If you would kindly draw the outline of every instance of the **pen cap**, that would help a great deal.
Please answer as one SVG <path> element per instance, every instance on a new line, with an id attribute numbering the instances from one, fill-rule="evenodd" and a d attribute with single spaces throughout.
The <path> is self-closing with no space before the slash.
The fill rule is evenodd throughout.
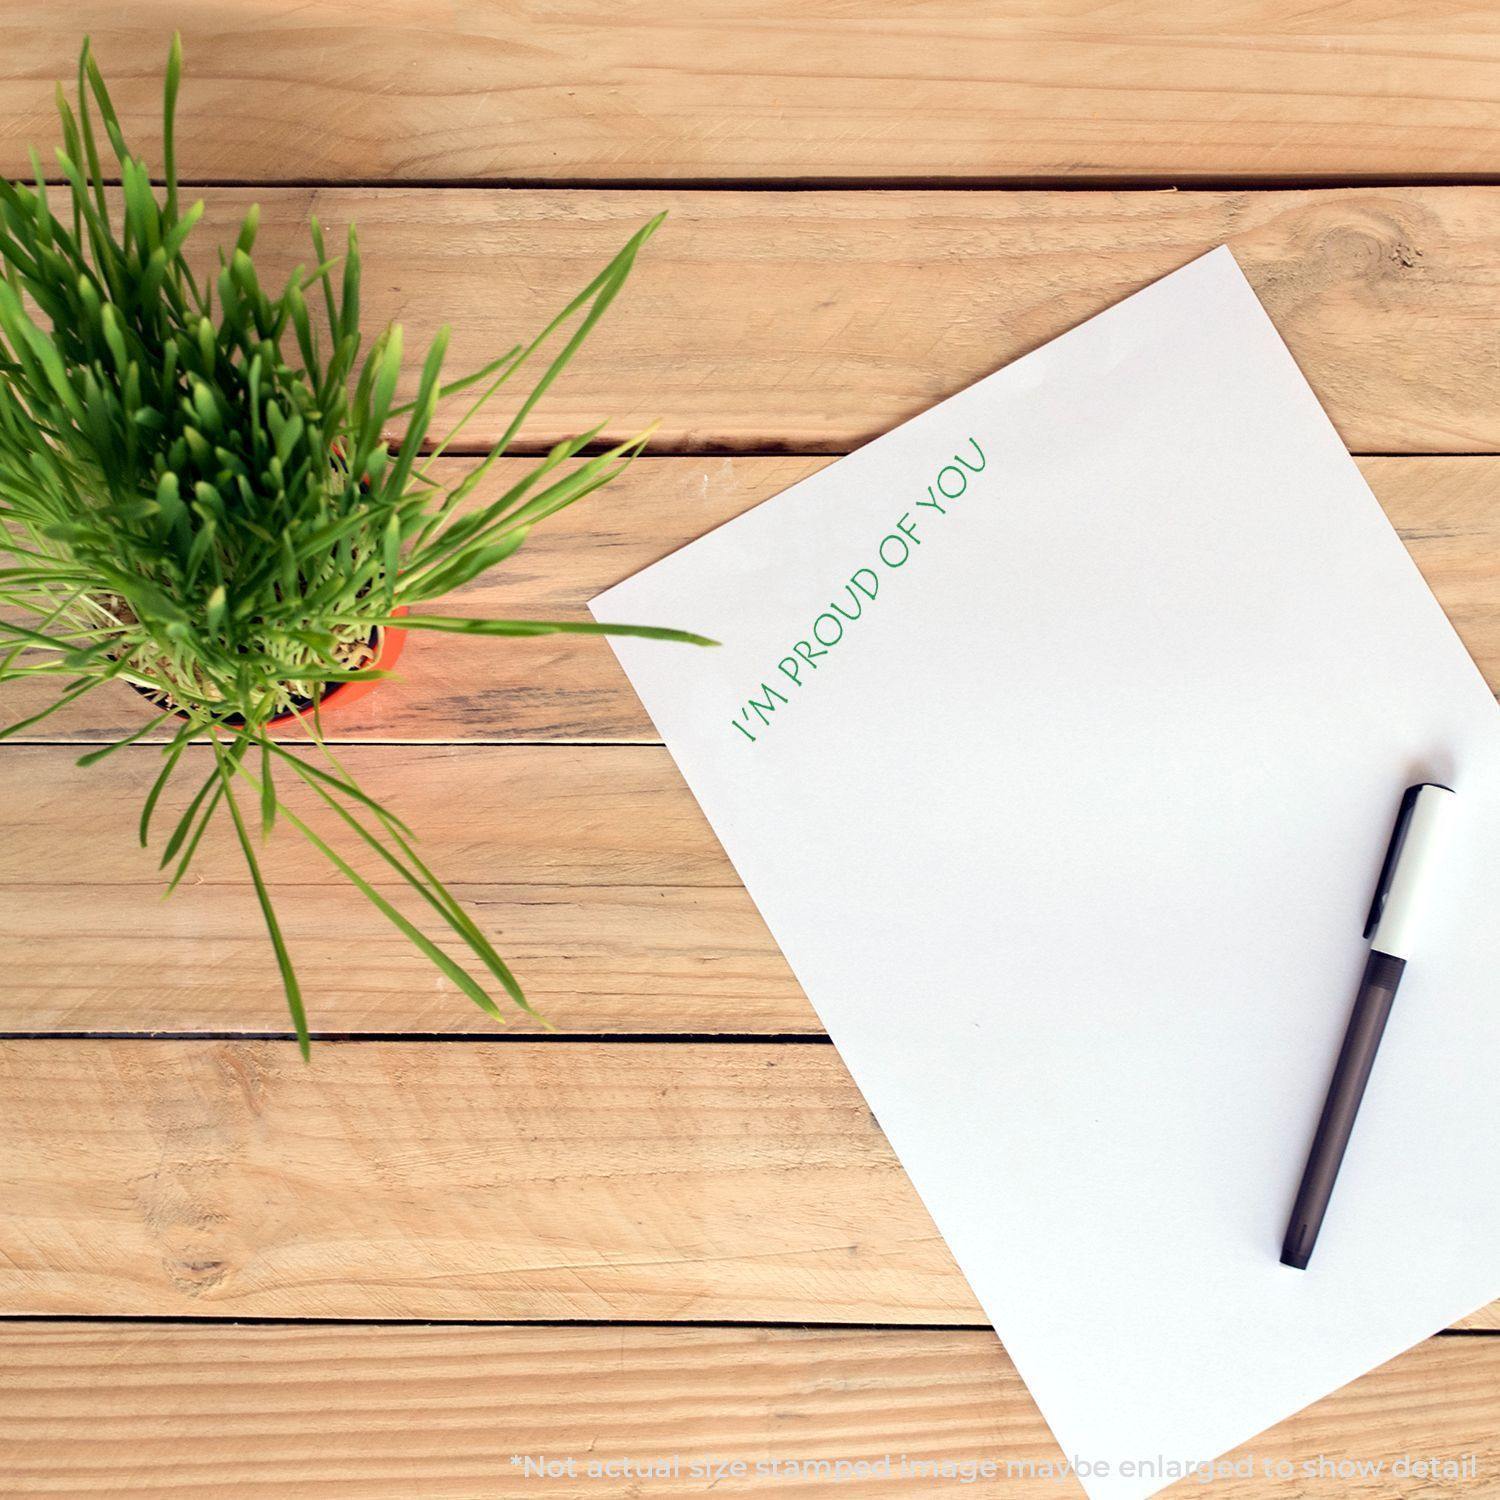
<path id="1" fill-rule="evenodd" d="M 1405 960 L 1412 956 L 1418 922 L 1444 850 L 1456 795 L 1451 789 L 1428 782 L 1408 789 L 1385 861 L 1367 929 L 1373 951 Z"/>

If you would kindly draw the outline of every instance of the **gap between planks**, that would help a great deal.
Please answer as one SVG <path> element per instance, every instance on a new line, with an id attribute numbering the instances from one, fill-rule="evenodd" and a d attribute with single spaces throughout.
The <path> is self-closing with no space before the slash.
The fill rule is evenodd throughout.
<path id="1" fill-rule="evenodd" d="M 0 1313 L 0 1326 L 156 1327 L 161 1328 L 326 1328 L 339 1329 L 390 1328 L 525 1329 L 550 1328 L 696 1330 L 786 1330 L 854 1332 L 969 1333 L 995 1332 L 990 1324 L 946 1322 L 909 1323 L 872 1321 L 842 1322 L 802 1318 L 777 1320 L 721 1319 L 687 1319 L 672 1321 L 635 1318 L 553 1318 L 411 1317 L 307 1317 L 186 1315 L 46 1314 Z M 1429 1337 L 1447 1339 L 1500 1339 L 1500 1328 L 1449 1327 L 1434 1331 Z"/>
<path id="2" fill-rule="evenodd" d="M 1016 177 L 974 175 L 949 178 L 931 175 L 870 177 L 809 175 L 768 179 L 719 176 L 693 178 L 635 177 L 629 179 L 532 177 L 373 178 L 356 176 L 179 178 L 178 189 L 192 192 L 224 190 L 263 191 L 282 189 L 365 191 L 393 189 L 435 192 L 682 192 L 788 193 L 851 192 L 1057 193 L 1144 192 L 1292 193 L 1312 190 L 1494 187 L 1500 184 L 1500 172 L 1461 172 L 1413 174 L 1308 174 L 1266 178 L 1245 174 L 1201 175 L 1074 176 L 1040 175 Z M 68 180 L 59 175 L 44 175 L 47 186 L 64 189 Z M 119 189 L 119 177 L 106 172 L 101 180 L 107 188 Z M 152 186 L 164 189 L 164 178 L 152 175 Z"/>
<path id="3" fill-rule="evenodd" d="M 832 1046 L 831 1038 L 821 1033 L 786 1032 L 742 1033 L 708 1031 L 654 1032 L 611 1032 L 557 1031 L 544 1033 L 482 1032 L 329 1032 L 309 1031 L 310 1042 L 324 1046 L 363 1044 L 463 1044 L 474 1045 L 531 1043 L 552 1046 L 607 1043 L 614 1045 L 711 1045 L 718 1046 L 803 1045 Z M 58 1030 L 0 1031 L 0 1043 L 61 1041 L 188 1042 L 196 1043 L 239 1042 L 279 1042 L 294 1046 L 299 1038 L 290 1030 Z"/>

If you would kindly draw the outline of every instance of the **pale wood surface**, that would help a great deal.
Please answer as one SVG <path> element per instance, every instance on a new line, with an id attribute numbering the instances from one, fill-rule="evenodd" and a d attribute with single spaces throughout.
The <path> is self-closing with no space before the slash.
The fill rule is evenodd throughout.
<path id="1" fill-rule="evenodd" d="M 426 833 L 425 849 L 563 1030 L 617 1039 L 320 1043 L 307 1067 L 287 1042 L 39 1037 L 0 1045 L 0 1312 L 28 1314 L 596 1320 L 600 1327 L 173 1327 L 44 1323 L 0 1326 L 0 1489 L 21 1494 L 360 1496 L 638 1493 L 626 1484 L 512 1483 L 509 1453 L 693 1448 L 743 1458 L 896 1451 L 1056 1458 L 1044 1426 L 794 981 L 601 642 L 465 643 L 426 638 L 342 729 L 355 770 Z M 1500 451 L 1500 188 L 1387 185 L 1494 173 L 1500 141 L 1500 18 L 1476 5 L 1107 4 L 958 0 L 683 5 L 311 0 L 16 4 L 7 7 L 0 79 L 0 172 L 54 139 L 48 85 L 91 29 L 132 133 L 156 161 L 161 56 L 174 25 L 187 35 L 181 165 L 209 189 L 202 253 L 258 200 L 267 281 L 310 259 L 306 218 L 361 224 L 367 328 L 399 318 L 413 347 L 451 320 L 456 373 L 539 326 L 649 214 L 672 211 L 629 288 L 525 436 L 533 449 L 606 417 L 613 436 L 662 418 L 658 452 L 763 456 L 658 458 L 542 533 L 504 570 L 453 601 L 460 611 L 579 614 L 590 594 L 808 472 L 848 450 L 1226 239 L 1351 447 L 1368 453 L 1454 455 Z M 0 1031 L 286 1030 L 283 1004 L 238 859 L 212 841 L 195 882 L 167 903 L 130 830 L 155 757 L 147 746 L 79 771 L 67 743 L 0 748 Z M 1496 1489 L 1500 1338 L 1435 1339 L 1247 1446 L 1268 1458 L 1479 1454 L 1478 1495 Z M 270 864 L 317 1025 L 334 1032 L 482 1032 L 485 1020 L 290 837 L 278 837 Z M 1367 459 L 1369 479 L 1492 684 L 1500 681 L 1495 458 Z M 1183 1487 L 1239 1499 L 1454 1494 L 1441 1481 L 1310 1479 Z M 120 691 L 53 722 L 43 738 L 92 741 L 140 722 Z M 964 1324 L 958 1330 L 631 1327 L 619 1320 Z M 962 183 L 1115 183 L 1099 192 L 952 190 Z M 923 191 L 743 191 L 805 182 L 920 186 Z M 1077 1493 L 1067 1485 L 1000 1480 L 977 1494 Z M 1120 184 L 1216 181 L 1234 191 L 1124 191 Z M 712 1042 L 714 1033 L 798 1034 L 804 1042 Z M 1500 1331 L 1499 1303 L 1464 1323 Z M 1278 181 L 1367 184 L 1274 192 Z M 515 191 L 421 185 L 536 182 Z M 902 1480 L 853 1493 L 912 1494 Z"/>
<path id="2" fill-rule="evenodd" d="M 0 1313 L 684 1320 L 981 1323 L 982 1314 L 834 1050 L 820 1046 L 688 1043 L 322 1043 L 305 1066 L 289 1042 L 57 1040 L 0 1043 L 0 1139 L 6 1140 L 4 1229 L 0 1229 Z M 1495 1327 L 1494 1307 L 1470 1322 Z"/>
<path id="3" fill-rule="evenodd" d="M 589 637 L 502 642 L 416 637 L 401 662 L 399 678 L 326 723 L 330 738 L 389 741 L 654 741 L 658 738 L 605 641 Z M 588 598 L 822 467 L 830 459 L 798 457 L 642 458 L 613 485 L 539 527 L 516 556 L 441 606 L 455 613 L 586 620 Z M 1500 683 L 1500 460 L 1484 457 L 1363 458 L 1361 469 L 1490 683 Z M 126 686 L 110 684 L 59 713 L 24 737 L 37 740 L 107 741 L 140 727 L 141 702 Z M 0 722 L 24 717 L 46 703 L 43 689 L 22 683 L 0 690 Z M 482 499 L 512 482 L 526 461 L 505 462 L 478 493 Z M 450 482 L 465 470 L 466 460 L 442 461 L 433 471 Z"/>
<path id="4" fill-rule="evenodd" d="M 356 746 L 339 757 L 372 795 L 391 801 L 422 836 L 423 854 L 515 968 L 533 1001 L 555 1026 L 582 1032 L 804 1032 L 818 1029 L 811 1010 L 665 751 L 655 747 Z M 140 806 L 158 766 L 154 752 L 137 746 L 80 770 L 71 752 L 39 746 L 0 748 L 0 1030 L 286 1030 L 289 1021 L 258 908 L 230 827 L 217 827 L 206 839 L 190 879 L 164 903 L 156 856 L 141 850 L 134 835 Z M 273 838 L 266 863 L 314 1027 L 326 1031 L 491 1031 L 494 1025 L 290 828 L 282 827 Z M 312 820 L 419 923 L 426 908 L 380 878 L 385 869 L 342 830 Z M 207 766 L 207 750 L 192 752 L 172 808 L 185 804 Z M 519 1015 L 511 1029 L 537 1029 Z"/>
<path id="5" fill-rule="evenodd" d="M 7 1494 L 259 1500 L 457 1500 L 535 1494 L 566 1500 L 651 1494 L 702 1495 L 710 1484 L 690 1467 L 711 1460 L 744 1468 L 718 1471 L 712 1493 L 816 1500 L 831 1493 L 902 1500 L 930 1490 L 988 1497 L 1078 1497 L 1077 1483 L 1041 1476 L 1064 1459 L 997 1341 L 982 1331 L 479 1327 L 106 1327 L 66 1324 L 0 1329 L 0 1451 L 7 1452 Z M 1500 1452 L 1500 1341 L 1445 1337 L 1426 1342 L 1227 1455 L 1232 1471 L 1210 1483 L 1190 1478 L 1168 1492 L 1176 1500 L 1203 1494 L 1214 1500 L 1409 1500 L 1419 1496 L 1491 1494 Z M 772 1477 L 755 1465 L 883 1459 L 890 1454 L 892 1478 Z M 994 1461 L 999 1472 L 968 1484 L 901 1478 L 901 1455 L 913 1460 Z M 1466 1483 L 1413 1480 L 1391 1470 L 1405 1456 L 1475 1459 L 1479 1479 Z M 589 1476 L 589 1462 L 668 1460 L 680 1456 L 680 1477 L 644 1481 Z M 1319 1458 L 1384 1464 L 1384 1476 L 1358 1482 L 1303 1474 Z M 576 1478 L 521 1478 L 509 1459 L 517 1453 L 557 1463 L 575 1459 Z"/>
<path id="6" fill-rule="evenodd" d="M 211 217 L 195 241 L 205 259 L 253 200 L 264 208 L 256 262 L 267 285 L 312 261 L 305 220 L 314 211 L 335 236 L 355 217 L 365 260 L 364 326 L 402 320 L 411 352 L 445 322 L 453 323 L 452 373 L 477 366 L 544 325 L 644 221 L 664 208 L 671 216 L 642 254 L 630 283 L 525 431 L 535 445 L 609 421 L 607 433 L 624 437 L 660 418 L 659 449 L 841 452 L 889 428 L 1227 240 L 1351 450 L 1376 453 L 1500 450 L 1500 351 L 1486 310 L 1500 302 L 1500 187 L 1263 192 L 841 192 L 208 190 Z M 505 425 L 501 406 L 466 430 L 466 440 L 491 440 Z"/>
<path id="7" fill-rule="evenodd" d="M 1354 0 L 1330 8 L 1270 0 L 1192 6 L 1157 0 L 1039 5 L 1022 0 L 879 0 L 854 8 L 824 0 L 736 0 L 704 7 L 654 0 L 609 5 L 474 0 L 436 7 L 427 0 L 259 0 L 249 3 L 71 0 L 66 26 L 43 0 L 8 6 L 6 77 L 0 87 L 0 169 L 16 171 L 27 139 L 51 140 L 50 81 L 73 70 L 79 34 L 89 30 L 138 147 L 159 165 L 160 73 L 172 28 L 184 30 L 188 70 L 181 111 L 182 170 L 199 178 L 239 180 L 551 180 L 1159 178 L 1492 174 L 1500 147 L 1500 22 L 1489 7 L 1449 0 L 1410 5 Z"/>
<path id="8" fill-rule="evenodd" d="M 807 1046 L 630 1044 L 321 1044 L 306 1067 L 288 1043 L 35 1041 L 0 1045 L 0 1138 L 6 1142 L 0 1312 L 378 1317 L 607 1318 L 977 1322 L 972 1297 L 832 1048 Z"/>

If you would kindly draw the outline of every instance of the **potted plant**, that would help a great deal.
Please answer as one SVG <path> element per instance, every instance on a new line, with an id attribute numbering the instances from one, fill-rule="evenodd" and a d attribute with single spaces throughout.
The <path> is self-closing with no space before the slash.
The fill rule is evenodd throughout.
<path id="1" fill-rule="evenodd" d="M 34 151 L 35 184 L 0 183 L 0 565 L 0 683 L 40 677 L 57 689 L 48 707 L 0 730 L 11 736 L 114 678 L 142 694 L 142 723 L 131 735 L 82 756 L 83 766 L 154 734 L 165 741 L 137 830 L 146 844 L 165 789 L 207 749 L 208 767 L 162 842 L 169 891 L 184 878 L 209 824 L 227 819 L 249 869 L 304 1056 L 309 1036 L 302 996 L 256 851 L 253 824 L 291 823 L 473 1002 L 501 1020 L 490 980 L 525 1008 L 522 990 L 479 927 L 417 854 L 409 829 L 343 771 L 323 737 L 323 711 L 381 680 L 411 629 L 518 638 L 557 631 L 626 633 L 705 644 L 689 633 L 620 625 L 461 618 L 430 611 L 429 604 L 509 557 L 538 522 L 611 480 L 643 447 L 645 434 L 580 459 L 600 428 L 560 443 L 496 500 L 479 502 L 473 493 L 619 290 L 657 220 L 650 221 L 538 336 L 458 380 L 442 382 L 446 327 L 427 350 L 413 400 L 396 402 L 404 350 L 399 326 L 384 328 L 361 358 L 359 249 L 352 226 L 343 257 L 329 257 L 316 219 L 311 223 L 312 260 L 275 292 L 261 286 L 253 257 L 259 210 L 252 208 L 213 278 L 196 277 L 185 252 L 204 205 L 181 207 L 172 134 L 182 55 L 174 38 L 165 75 L 163 194 L 128 145 L 87 42 L 79 59 L 77 113 L 58 89 L 64 203 L 55 210 Z M 466 969 L 387 899 L 287 801 L 290 793 L 328 811 L 365 854 L 395 874 L 473 957 Z M 434 478 L 431 465 L 466 422 L 522 370 L 542 363 L 499 441 L 451 487 Z M 469 408 L 440 442 L 427 442 L 440 400 L 467 391 Z M 296 719 L 308 730 L 312 754 L 287 748 L 272 732 Z M 117 164 L 119 189 L 105 190 L 104 146 Z"/>

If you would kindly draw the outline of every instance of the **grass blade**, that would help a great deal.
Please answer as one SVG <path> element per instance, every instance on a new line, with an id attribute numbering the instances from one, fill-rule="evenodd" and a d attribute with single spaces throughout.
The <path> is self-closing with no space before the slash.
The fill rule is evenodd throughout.
<path id="1" fill-rule="evenodd" d="M 472 976 L 439 948 L 391 903 L 387 900 L 309 825 L 283 805 L 280 810 L 285 818 L 400 931 L 437 967 L 471 998 L 487 1014 L 504 1024 L 504 1017 L 494 1002 Z"/>
<path id="2" fill-rule="evenodd" d="M 697 634 L 671 628 L 599 622 L 478 619 L 458 617 L 411 614 L 372 622 L 379 625 L 478 636 L 529 637 L 555 634 L 615 635 L 676 642 L 704 647 L 718 646 L 719 642 Z"/>
<path id="3" fill-rule="evenodd" d="M 303 1060 L 310 1059 L 310 1039 L 305 1009 L 299 984 L 251 841 L 233 791 L 232 778 L 238 765 L 225 754 L 219 740 L 214 738 L 213 748 L 218 775 L 239 843 L 251 876 L 256 896 L 275 954 Z"/>

